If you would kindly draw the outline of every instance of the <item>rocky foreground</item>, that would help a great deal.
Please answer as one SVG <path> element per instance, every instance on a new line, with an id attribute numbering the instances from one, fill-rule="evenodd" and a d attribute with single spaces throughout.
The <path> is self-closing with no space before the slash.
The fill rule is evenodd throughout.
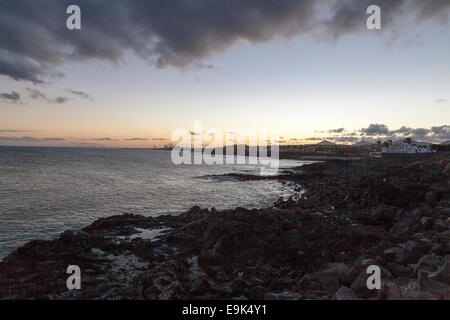
<path id="1" fill-rule="evenodd" d="M 287 201 L 278 201 L 274 207 L 260 210 L 238 208 L 228 211 L 205 210 L 195 207 L 180 216 L 161 216 L 153 218 L 127 214 L 101 219 L 78 232 L 66 231 L 57 239 L 50 241 L 32 241 L 10 254 L 0 265 L 0 298 L 7 299 L 287 299 L 450 299 L 450 181 L 450 163 L 446 156 L 438 155 L 422 160 L 404 160 L 370 159 L 351 161 L 332 160 L 304 166 L 274 178 L 298 185 L 296 193 Z M 366 270 L 369 265 L 380 265 L 382 286 L 380 290 L 369 290 L 366 285 L 367 275 Z M 68 265 L 78 265 L 81 269 L 81 290 L 68 290 L 66 284 Z M 262 179 L 258 177 L 230 175 L 237 179 Z"/>

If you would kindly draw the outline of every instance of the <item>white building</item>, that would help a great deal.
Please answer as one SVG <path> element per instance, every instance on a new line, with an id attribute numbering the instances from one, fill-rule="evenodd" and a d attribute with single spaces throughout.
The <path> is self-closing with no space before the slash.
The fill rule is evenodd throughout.
<path id="1" fill-rule="evenodd" d="M 431 145 L 427 143 L 414 143 L 410 144 L 403 142 L 399 142 L 401 143 L 396 143 L 388 147 L 382 147 L 381 149 L 381 153 L 398 154 L 410 154 L 427 153 L 431 153 L 436 151 L 431 149 Z"/>

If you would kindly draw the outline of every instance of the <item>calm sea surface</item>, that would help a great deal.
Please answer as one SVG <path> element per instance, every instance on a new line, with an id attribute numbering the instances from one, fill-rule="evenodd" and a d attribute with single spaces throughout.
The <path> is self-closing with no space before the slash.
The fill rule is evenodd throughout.
<path id="1" fill-rule="evenodd" d="M 212 178 L 206 176 L 233 173 L 259 174 L 261 168 L 256 165 L 172 165 L 169 151 L 118 149 L 87 149 L 51 148 L 0 147 L 0 258 L 32 239 L 51 239 L 67 229 L 76 229 L 86 226 L 98 218 L 127 212 L 149 216 L 171 213 L 180 213 L 195 205 L 208 208 L 227 209 L 238 206 L 257 208 L 269 206 L 280 197 L 285 196 L 290 192 L 290 188 L 276 181 L 248 181 L 242 182 L 224 178 Z M 280 169 L 298 166 L 304 162 L 285 160 L 280 160 Z"/>

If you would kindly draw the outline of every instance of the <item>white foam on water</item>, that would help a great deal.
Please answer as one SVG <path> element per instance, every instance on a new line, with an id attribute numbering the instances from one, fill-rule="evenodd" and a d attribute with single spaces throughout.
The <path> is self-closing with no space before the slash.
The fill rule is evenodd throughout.
<path id="1" fill-rule="evenodd" d="M 162 233 L 166 232 L 166 231 L 170 230 L 170 228 L 152 229 L 135 228 L 136 231 L 139 231 L 139 233 L 131 235 L 129 238 L 131 240 L 138 238 L 140 238 L 144 240 L 149 240 L 153 241 L 156 238 L 162 235 Z"/>

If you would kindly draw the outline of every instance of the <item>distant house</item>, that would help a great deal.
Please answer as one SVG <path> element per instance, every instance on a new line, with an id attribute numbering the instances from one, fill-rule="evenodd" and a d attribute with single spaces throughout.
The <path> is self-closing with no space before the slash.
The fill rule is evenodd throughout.
<path id="1" fill-rule="evenodd" d="M 338 145 L 337 144 L 327 140 L 324 140 L 314 145 L 313 144 L 313 148 L 315 149 L 315 152 L 334 153 L 338 149 Z"/>
<path id="2" fill-rule="evenodd" d="M 370 150 L 374 151 L 375 150 L 379 151 L 377 148 L 377 144 L 372 142 L 364 141 L 366 140 L 362 140 L 358 142 L 352 145 L 354 146 L 352 147 L 356 148 L 360 150 Z"/>
<path id="3" fill-rule="evenodd" d="M 316 144 L 319 146 L 336 146 L 336 144 L 327 140 L 324 140 L 318 143 Z"/>
<path id="4" fill-rule="evenodd" d="M 358 142 L 353 144 L 354 147 L 365 147 L 373 145 L 374 144 L 369 142 L 362 140 Z"/>

